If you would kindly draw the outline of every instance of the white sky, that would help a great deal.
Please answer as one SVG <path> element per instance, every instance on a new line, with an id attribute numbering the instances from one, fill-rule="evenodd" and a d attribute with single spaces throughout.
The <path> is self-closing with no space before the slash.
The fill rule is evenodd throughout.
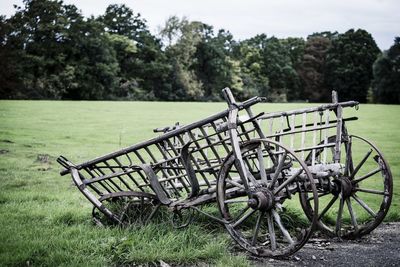
<path id="1" fill-rule="evenodd" d="M 392 45 L 395 36 L 400 36 L 400 0 L 305 0 L 301 1 L 291 0 L 127 0 L 123 1 L 117 0 L 64 0 L 64 3 L 73 4 L 77 6 L 85 16 L 103 14 L 108 5 L 114 3 L 123 3 L 133 9 L 135 13 L 141 13 L 142 17 L 147 20 L 150 30 L 155 34 L 159 26 L 163 25 L 166 19 L 171 15 L 184 16 L 191 20 L 198 20 L 211 25 L 216 29 L 223 28 L 230 31 L 236 40 L 242 40 L 264 32 L 267 36 L 288 37 L 305 37 L 313 32 L 328 31 L 335 31 L 344 32 L 351 28 L 362 28 L 370 32 L 381 49 L 387 49 Z M 13 4 L 21 5 L 22 0 L 0 0 L 0 14 L 9 16 L 14 13 Z"/>

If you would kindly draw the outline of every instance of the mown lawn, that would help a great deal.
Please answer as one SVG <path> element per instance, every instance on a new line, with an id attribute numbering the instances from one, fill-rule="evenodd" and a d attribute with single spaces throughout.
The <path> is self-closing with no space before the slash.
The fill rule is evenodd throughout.
<path id="1" fill-rule="evenodd" d="M 214 223 L 208 224 L 203 219 L 185 229 L 175 230 L 167 223 L 153 224 L 140 228 L 95 227 L 91 221 L 91 205 L 72 184 L 69 176 L 59 177 L 60 168 L 54 160 L 61 154 L 66 156 L 74 162 L 80 162 L 154 136 L 152 129 L 156 127 L 171 125 L 178 121 L 185 124 L 222 110 L 226 107 L 224 103 L 174 103 L 152 102 L 97 102 L 83 101 L 79 102 L 57 101 L 0 101 L 0 265 L 99 265 L 157 263 L 162 260 L 168 263 L 189 264 L 204 262 L 224 266 L 245 266 L 249 264 L 245 255 L 232 248 L 231 240 L 222 227 Z M 346 110 L 345 116 L 358 116 L 359 120 L 349 124 L 350 132 L 370 139 L 382 150 L 389 162 L 394 178 L 394 199 L 388 216 L 388 220 L 400 220 L 399 201 L 400 187 L 398 181 L 400 173 L 400 123 L 396 120 L 400 113 L 400 106 L 376 105 L 360 105 L 360 111 Z M 305 106 L 309 104 L 259 104 L 256 111 L 281 111 Z"/>

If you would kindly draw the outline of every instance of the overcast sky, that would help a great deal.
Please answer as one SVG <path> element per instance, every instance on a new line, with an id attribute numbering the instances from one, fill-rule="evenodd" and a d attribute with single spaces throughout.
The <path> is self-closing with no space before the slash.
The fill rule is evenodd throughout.
<path id="1" fill-rule="evenodd" d="M 171 15 L 184 16 L 191 20 L 198 20 L 211 25 L 216 29 L 223 28 L 230 31 L 236 40 L 242 40 L 264 32 L 267 36 L 286 37 L 305 37 L 313 32 L 328 31 L 335 31 L 344 32 L 351 28 L 361 28 L 370 32 L 381 49 L 387 49 L 392 45 L 395 36 L 400 36 L 400 0 L 296 0 L 182 0 L 127 0 L 123 1 L 115 0 L 65 0 L 64 3 L 73 4 L 79 8 L 85 16 L 103 14 L 107 6 L 112 3 L 123 3 L 129 6 L 136 12 L 141 13 L 142 17 L 146 19 L 152 32 L 156 33 L 159 26 L 163 25 L 166 19 Z M 0 14 L 9 16 L 14 13 L 13 4 L 21 5 L 22 0 L 0 0 Z"/>

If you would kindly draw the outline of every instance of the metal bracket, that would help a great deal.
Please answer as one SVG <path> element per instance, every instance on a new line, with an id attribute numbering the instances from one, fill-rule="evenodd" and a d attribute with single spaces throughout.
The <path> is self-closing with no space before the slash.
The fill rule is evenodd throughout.
<path id="1" fill-rule="evenodd" d="M 192 165 L 190 161 L 190 155 L 189 148 L 192 143 L 193 142 L 189 142 L 183 146 L 181 150 L 181 159 L 188 176 L 191 183 L 191 185 L 192 191 L 188 197 L 189 198 L 195 196 L 199 193 L 199 183 Z"/>
<path id="2" fill-rule="evenodd" d="M 160 183 L 159 184 L 159 179 L 158 177 L 151 166 L 146 164 L 141 164 L 140 167 L 147 176 L 149 178 L 150 184 L 152 188 L 156 194 L 160 202 L 165 205 L 169 205 L 172 202 L 168 197 L 164 191 Z"/>

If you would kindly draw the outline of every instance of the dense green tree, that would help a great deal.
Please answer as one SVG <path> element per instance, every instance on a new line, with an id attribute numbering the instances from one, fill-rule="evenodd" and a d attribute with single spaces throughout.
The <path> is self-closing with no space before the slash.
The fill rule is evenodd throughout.
<path id="1" fill-rule="evenodd" d="M 288 53 L 292 64 L 295 69 L 301 62 L 303 57 L 303 56 L 306 43 L 304 39 L 303 38 L 299 38 L 287 37 L 289 38 L 282 39 L 281 42 L 284 48 Z"/>
<path id="2" fill-rule="evenodd" d="M 60 1 L 36 0 L 24 0 L 24 7 L 18 7 L 14 16 L 7 20 L 9 27 L 1 49 L 7 53 L 1 53 L 6 69 L 12 69 L 12 75 L 16 75 L 15 83 L 11 83 L 12 88 L 7 88 L 12 77 L 2 75 L 1 80 L 6 80 L 3 89 L 8 97 L 25 98 L 49 98 L 102 99 L 113 95 L 116 87 L 118 65 L 116 64 L 114 51 L 102 30 L 103 26 L 93 19 L 85 20 L 75 6 L 65 5 Z"/>
<path id="3" fill-rule="evenodd" d="M 308 38 L 304 50 L 304 54 L 300 63 L 297 67 L 297 71 L 301 80 L 303 89 L 302 96 L 301 98 L 313 102 L 323 102 L 330 101 L 330 97 L 331 91 L 327 86 L 325 80 L 325 69 L 327 53 L 332 41 L 328 38 L 323 36 L 313 35 Z"/>
<path id="4" fill-rule="evenodd" d="M 174 92 L 170 92 L 169 99 L 215 100 L 220 100 L 220 90 L 227 86 L 236 91 L 236 93 L 244 89 L 240 75 L 240 63 L 231 56 L 235 42 L 232 35 L 228 32 L 220 29 L 216 35 L 212 27 L 204 23 L 193 21 L 189 21 L 185 18 L 170 17 L 166 22 L 165 26 L 160 30 L 161 38 L 169 45 L 164 49 L 172 67 L 172 88 L 175 88 Z"/>
<path id="5" fill-rule="evenodd" d="M 169 84 L 168 79 L 170 68 L 167 63 L 166 58 L 161 49 L 161 41 L 151 34 L 147 27 L 145 20 L 141 18 L 140 14 L 135 14 L 133 10 L 123 4 L 120 5 L 114 4 L 108 6 L 104 15 L 97 19 L 104 24 L 104 30 L 108 32 L 113 41 L 114 47 L 117 53 L 117 58 L 121 72 L 118 75 L 120 79 L 119 97 L 127 97 L 133 99 L 147 99 L 164 98 L 163 92 L 168 90 Z"/>
<path id="6" fill-rule="evenodd" d="M 374 76 L 373 85 L 373 93 L 375 102 L 390 104 L 400 104 L 400 37 L 396 37 L 394 43 L 389 50 L 381 54 L 375 62 L 373 66 L 373 72 Z"/>
<path id="7" fill-rule="evenodd" d="M 15 14 L 9 18 L 0 15 L 0 98 L 60 99 L 122 99 L 145 100 L 221 100 L 220 89 L 227 86 L 234 90 L 239 100 L 256 95 L 265 95 L 276 101 L 307 99 L 311 101 L 327 101 L 331 89 L 338 89 L 341 99 L 355 98 L 364 102 L 371 78 L 371 65 L 379 51 L 371 36 L 363 30 L 352 30 L 342 34 L 327 32 L 311 34 L 306 42 L 301 38 L 291 38 L 279 39 L 261 34 L 237 43 L 231 34 L 224 30 L 214 31 L 213 27 L 198 21 L 191 21 L 174 17 L 169 18 L 158 36 L 151 34 L 144 19 L 124 4 L 111 4 L 102 16 L 85 18 L 74 5 L 67 5 L 58 0 L 24 0 L 22 7 L 16 7 Z M 375 65 L 374 95 L 378 102 L 388 98 L 395 99 L 389 89 L 397 76 L 388 70 L 396 68 L 396 47 L 385 53 Z"/>
<path id="8" fill-rule="evenodd" d="M 239 62 L 241 71 L 240 75 L 242 80 L 245 96 L 257 94 L 268 96 L 273 101 L 284 101 L 288 100 L 299 99 L 301 91 L 300 88 L 300 81 L 295 68 L 301 60 L 304 48 L 304 40 L 300 38 L 294 38 L 280 39 L 273 37 L 268 39 L 265 34 L 261 34 L 249 39 L 245 40 L 234 46 L 232 54 Z"/>
<path id="9" fill-rule="evenodd" d="M 0 62 L 1 60 L 0 69 L 0 98 L 22 98 L 20 97 L 23 80 L 21 78 L 23 71 L 20 64 L 22 60 L 23 55 L 22 50 L 17 48 L 12 45 L 10 40 L 12 30 L 11 29 L 12 26 L 9 20 L 4 16 L 0 16 Z"/>
<path id="10" fill-rule="evenodd" d="M 235 91 L 240 91 L 243 89 L 239 75 L 240 70 L 237 63 L 231 59 L 229 55 L 231 49 L 232 35 L 228 32 L 223 31 L 225 30 L 220 30 L 217 35 L 218 36 L 208 35 L 204 36 L 197 46 L 195 56 L 196 60 L 193 66 L 196 72 L 196 75 L 202 83 L 204 92 L 204 97 L 207 99 L 219 99 L 221 88 L 228 87 Z"/>
<path id="11" fill-rule="evenodd" d="M 181 20 L 179 17 L 175 16 L 170 16 L 166 21 L 164 26 L 160 29 L 159 34 L 164 42 L 169 42 L 165 45 L 170 46 L 176 43 L 178 38 L 182 34 L 181 30 L 184 26 L 184 25 L 188 23 L 188 21 L 184 16 Z"/>
<path id="12" fill-rule="evenodd" d="M 156 38 L 147 31 L 141 34 L 141 41 L 136 44 L 138 49 L 137 58 L 134 63 L 136 64 L 131 68 L 136 73 L 131 76 L 135 77 L 139 84 L 146 94 L 143 99 L 167 99 L 165 93 L 171 91 L 171 83 L 170 79 L 171 73 L 171 67 L 165 54 L 162 50 L 162 45 L 159 39 Z"/>
<path id="13" fill-rule="evenodd" d="M 112 98 L 118 95 L 118 91 L 119 79 L 118 75 L 119 71 L 119 65 L 116 57 L 116 53 L 113 46 L 113 41 L 109 35 L 104 34 L 103 29 L 103 24 L 94 18 L 91 18 L 84 22 L 80 29 L 79 42 L 73 42 L 79 44 L 79 52 L 74 56 L 75 60 L 70 61 L 70 67 L 73 68 L 75 79 L 79 86 L 72 88 L 64 95 L 65 98 L 80 99 L 103 99 Z"/>
<path id="14" fill-rule="evenodd" d="M 240 70 L 239 74 L 242 86 L 244 89 L 240 91 L 240 97 L 247 98 L 253 95 L 268 95 L 270 87 L 268 78 L 265 74 L 264 59 L 263 61 L 262 49 L 264 45 L 267 38 L 266 35 L 258 35 L 253 38 L 243 41 L 233 46 L 232 52 L 232 56 L 235 61 L 238 62 Z"/>
<path id="15" fill-rule="evenodd" d="M 277 101 L 282 101 L 296 99 L 300 96 L 300 81 L 297 73 L 294 68 L 289 51 L 285 47 L 282 43 L 282 41 L 274 37 L 267 40 L 262 51 L 265 71 L 264 72 L 269 80 L 269 84 L 271 88 L 271 95 L 276 98 Z"/>
<path id="16" fill-rule="evenodd" d="M 343 34 L 339 34 L 337 38 L 333 38 L 331 48 L 329 49 L 326 61 L 326 68 L 325 79 L 329 87 L 338 91 L 340 100 L 357 100 L 361 102 L 366 102 L 369 89 L 372 77 L 372 65 L 380 51 L 371 35 L 366 31 L 361 29 L 355 30 L 352 29 Z"/>
<path id="17" fill-rule="evenodd" d="M 316 32 L 309 35 L 308 38 L 319 37 L 327 38 L 327 39 L 331 40 L 338 37 L 339 33 L 337 31 L 333 32 L 327 31 L 323 31 L 325 32 Z"/>
<path id="18" fill-rule="evenodd" d="M 141 33 L 147 31 L 147 28 L 145 20 L 141 18 L 141 14 L 135 14 L 133 10 L 123 4 L 110 4 L 106 9 L 105 14 L 99 17 L 99 19 L 106 27 L 106 31 L 113 34 L 125 36 L 133 40 L 137 40 L 141 38 Z"/>
<path id="19" fill-rule="evenodd" d="M 162 37 L 169 39 L 171 44 L 164 50 L 172 67 L 172 81 L 174 90 L 167 97 L 171 100 L 179 99 L 198 100 L 202 99 L 204 97 L 205 93 L 201 80 L 197 77 L 195 69 L 196 62 L 196 55 L 197 47 L 202 40 L 212 29 L 208 25 L 195 21 L 190 22 L 185 18 L 179 19 L 173 16 L 168 19 L 160 33 Z"/>
<path id="20" fill-rule="evenodd" d="M 63 52 L 63 44 L 65 40 L 67 27 L 70 22 L 69 13 L 65 13 L 70 6 L 63 6 L 61 1 L 31 0 L 24 0 L 24 8 L 18 6 L 15 15 L 5 21 L 8 26 L 3 34 L 5 35 L 1 50 L 6 52 L 1 53 L 4 68 L 11 70 L 11 75 L 2 75 L 1 80 L 5 82 L 3 88 L 7 97 L 38 98 L 60 98 L 65 91 L 65 87 L 60 79 L 59 74 L 65 74 L 66 71 L 63 62 L 66 56 Z M 13 79 L 14 74 L 17 78 Z M 12 87 L 8 88 L 11 83 Z"/>

